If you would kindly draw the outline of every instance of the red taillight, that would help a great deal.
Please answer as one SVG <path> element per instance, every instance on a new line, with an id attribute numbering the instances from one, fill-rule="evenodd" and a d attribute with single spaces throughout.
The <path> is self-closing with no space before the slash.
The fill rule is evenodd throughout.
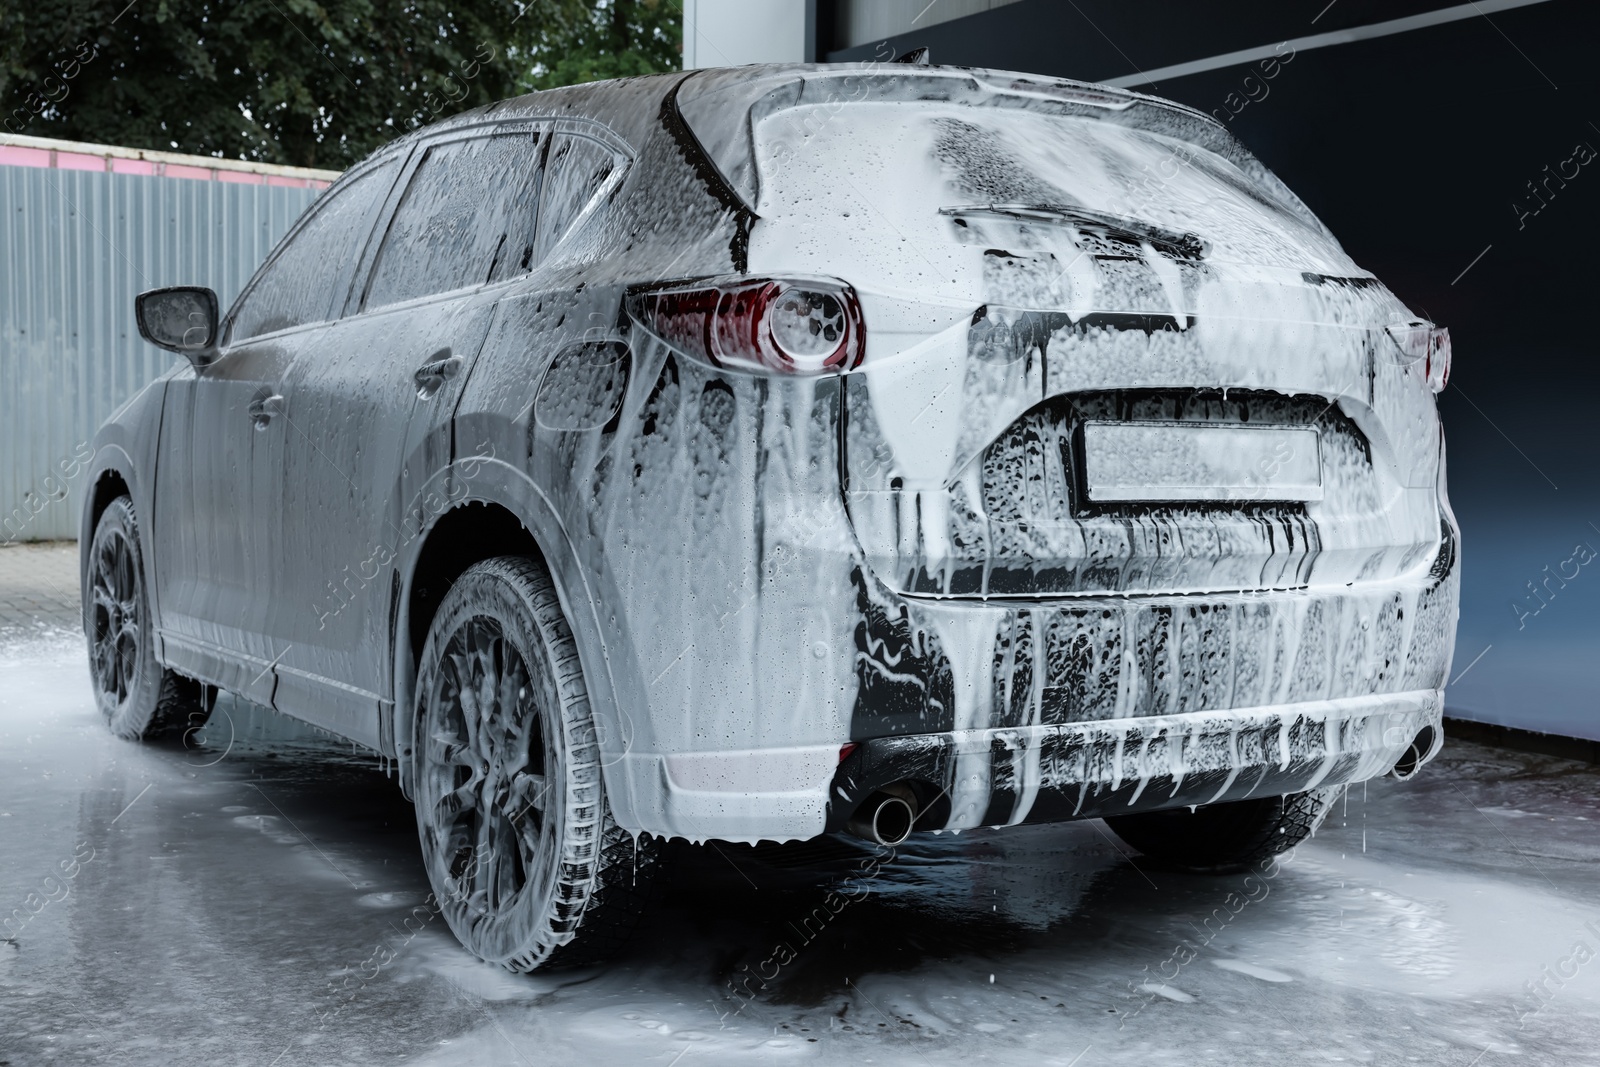
<path id="1" fill-rule="evenodd" d="M 631 302 L 632 317 L 673 347 L 721 368 L 803 375 L 838 374 L 860 366 L 865 346 L 864 325 L 855 292 L 843 282 L 817 279 L 797 280 L 736 278 L 716 279 L 636 293 Z"/>
<path id="2" fill-rule="evenodd" d="M 1430 389 L 1435 393 L 1442 392 L 1448 381 L 1452 360 L 1451 342 L 1448 329 L 1425 322 L 1390 325 L 1385 330 L 1399 348 L 1403 362 L 1420 370 Z"/>

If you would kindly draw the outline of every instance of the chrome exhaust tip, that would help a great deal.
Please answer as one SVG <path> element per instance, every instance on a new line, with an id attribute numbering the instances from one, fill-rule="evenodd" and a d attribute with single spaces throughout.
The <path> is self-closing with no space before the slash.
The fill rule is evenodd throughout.
<path id="1" fill-rule="evenodd" d="M 1415 777 L 1431 752 L 1435 744 L 1435 733 L 1432 726 L 1422 728 L 1391 770 L 1390 775 L 1401 782 Z"/>
<path id="2" fill-rule="evenodd" d="M 847 829 L 855 835 L 885 847 L 897 846 L 908 838 L 916 822 L 917 808 L 915 794 L 905 785 L 892 785 L 872 794 L 856 810 L 847 824 Z"/>

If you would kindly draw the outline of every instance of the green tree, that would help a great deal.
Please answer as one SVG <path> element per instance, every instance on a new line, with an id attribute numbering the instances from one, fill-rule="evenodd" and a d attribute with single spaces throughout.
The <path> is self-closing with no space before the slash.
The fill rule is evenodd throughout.
<path id="1" fill-rule="evenodd" d="M 681 12 L 671 0 L 282 0 L 0 0 L 0 125 L 8 132 L 335 169 L 347 166 L 407 129 L 468 108 L 556 84 L 678 67 Z"/>
<path id="2" fill-rule="evenodd" d="M 680 0 L 610 0 L 587 7 L 581 17 L 551 20 L 534 49 L 535 62 L 528 83 L 531 88 L 544 89 L 599 80 L 647 74 L 680 68 L 682 60 L 682 12 Z"/>

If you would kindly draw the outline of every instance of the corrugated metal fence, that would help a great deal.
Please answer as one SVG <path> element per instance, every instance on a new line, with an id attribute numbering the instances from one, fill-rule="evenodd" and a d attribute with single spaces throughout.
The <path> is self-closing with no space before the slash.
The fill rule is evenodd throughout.
<path id="1" fill-rule="evenodd" d="M 224 181 L 31 166 L 0 166 L 0 541 L 74 538 L 85 488 L 80 467 L 97 426 L 125 400 L 181 359 L 140 340 L 133 319 L 133 299 L 139 291 L 178 283 L 212 286 L 225 309 L 281 236 L 321 190 Z"/>

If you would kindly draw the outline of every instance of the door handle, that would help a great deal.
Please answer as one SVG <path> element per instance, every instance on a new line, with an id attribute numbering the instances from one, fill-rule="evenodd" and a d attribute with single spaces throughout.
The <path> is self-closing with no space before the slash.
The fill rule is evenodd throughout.
<path id="1" fill-rule="evenodd" d="M 265 430 L 274 416 L 283 413 L 283 397 L 264 389 L 250 401 L 247 410 L 256 430 Z"/>
<path id="2" fill-rule="evenodd" d="M 463 362 L 462 357 L 451 354 L 451 349 L 447 347 L 436 352 L 431 359 L 416 370 L 413 377 L 417 387 L 419 399 L 428 399 L 437 393 L 444 383 L 458 375 Z"/>

